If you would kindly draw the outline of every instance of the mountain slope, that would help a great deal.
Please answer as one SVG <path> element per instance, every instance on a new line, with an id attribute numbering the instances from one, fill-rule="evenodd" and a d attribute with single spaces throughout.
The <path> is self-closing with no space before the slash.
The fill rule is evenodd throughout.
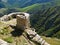
<path id="1" fill-rule="evenodd" d="M 45 11 L 41 12 L 43 11 L 41 10 L 34 14 L 32 18 L 32 23 L 33 21 L 32 25 L 36 28 L 36 30 L 39 34 L 47 36 L 51 36 L 51 37 L 55 34 L 60 31 L 60 27 L 59 29 L 60 25 L 60 17 L 59 19 L 60 15 L 60 12 L 59 14 L 60 8 L 59 7 L 53 7 L 46 9 L 42 9 Z M 58 36 L 60 35 L 55 35 Z M 59 10 L 57 9 L 59 8 Z M 33 24 L 34 24 L 35 25 L 33 25 Z"/>
<path id="2" fill-rule="evenodd" d="M 41 4 L 42 3 L 50 3 L 51 5 L 55 5 L 55 2 L 59 3 L 57 2 L 59 1 L 51 0 L 2 0 L 1 2 L 5 4 L 6 7 L 11 7 L 9 8 L 16 7 L 24 7 L 32 5 L 37 3 Z"/>
<path id="3" fill-rule="evenodd" d="M 40 5 L 35 5 L 37 4 L 30 6 L 29 6 L 25 8 L 21 9 L 22 11 L 27 12 L 31 14 L 31 23 L 34 28 L 35 28 L 37 33 L 41 35 L 52 37 L 55 37 L 60 38 L 60 32 L 59 34 L 60 30 L 60 27 L 59 29 L 60 25 L 60 12 L 59 14 L 60 10 L 60 6 L 55 6 L 42 8 L 42 6 Z"/>
<path id="4" fill-rule="evenodd" d="M 42 0 L 44 1 L 40 0 L 8 0 L 7 3 L 9 4 L 13 4 L 13 5 L 15 4 L 19 4 L 20 7 L 25 7 L 33 4 L 40 3 L 51 2 L 53 0 Z"/>
<path id="5" fill-rule="evenodd" d="M 31 14 L 31 21 L 32 27 L 34 27 L 35 28 L 37 33 L 41 35 L 52 37 L 55 37 L 60 38 L 60 32 L 59 34 L 60 30 L 60 27 L 59 29 L 60 25 L 60 6 L 58 5 L 54 6 L 50 6 L 50 2 L 48 5 L 48 3 L 40 4 L 36 3 L 38 4 L 34 4 L 34 5 L 23 8 L 17 8 L 15 9 L 23 12 L 27 12 Z M 7 11 L 8 13 L 7 14 L 12 12 L 10 11 L 12 10 Z M 5 10 L 4 12 L 6 12 Z M 14 12 L 14 11 L 13 10 L 13 12 Z"/>

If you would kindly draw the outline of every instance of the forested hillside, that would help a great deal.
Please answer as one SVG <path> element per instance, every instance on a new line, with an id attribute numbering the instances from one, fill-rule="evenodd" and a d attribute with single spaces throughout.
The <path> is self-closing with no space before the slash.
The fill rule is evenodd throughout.
<path id="1" fill-rule="evenodd" d="M 59 5 L 60 1 L 58 0 L 0 0 L 1 5 L 0 3 L 1 6 L 0 7 L 4 8 L 6 7 L 7 8 L 20 8 L 30 6 L 34 4 L 38 4 L 36 3 L 43 4 L 45 7 L 45 3 L 51 6 L 53 6 L 60 5 L 60 3 Z M 2 6 L 3 6 L 4 7 L 2 7 Z"/>
<path id="2" fill-rule="evenodd" d="M 60 10 L 60 6 L 56 6 L 58 7 L 51 7 L 46 9 L 42 9 L 38 11 L 34 14 L 31 16 L 31 20 L 33 27 L 35 27 L 36 30 L 38 34 L 43 35 L 49 37 L 55 37 L 60 38 L 60 12 L 59 14 Z"/>
<path id="3" fill-rule="evenodd" d="M 35 5 L 24 8 L 24 12 L 25 11 L 31 14 L 31 23 L 33 27 L 35 27 L 37 33 L 41 35 L 43 35 L 49 37 L 55 37 L 60 38 L 60 6 L 56 6 L 48 7 L 46 6 L 44 9 L 43 6 L 39 5 L 36 5 L 35 3 Z"/>
<path id="4" fill-rule="evenodd" d="M 13 8 L 20 7 L 21 8 L 22 7 L 26 7 L 37 3 L 41 4 L 39 3 L 50 3 L 54 1 L 50 0 L 1 0 L 0 2 L 4 3 L 5 6 L 9 8 Z M 51 5 L 52 5 L 52 4 L 51 3 Z"/>

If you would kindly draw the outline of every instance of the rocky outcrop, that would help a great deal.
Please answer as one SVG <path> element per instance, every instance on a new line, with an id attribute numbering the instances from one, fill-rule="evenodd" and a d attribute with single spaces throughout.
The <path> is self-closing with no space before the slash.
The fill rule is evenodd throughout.
<path id="1" fill-rule="evenodd" d="M 12 19 L 10 18 L 16 18 L 17 15 L 21 15 L 25 13 L 23 12 L 13 12 L 15 13 L 11 13 L 7 15 L 5 15 L 2 17 L 0 17 L 0 21 L 8 21 Z"/>
<path id="2" fill-rule="evenodd" d="M 0 21 L 8 21 L 9 19 L 8 15 L 4 15 L 4 16 L 0 18 Z"/>
<path id="3" fill-rule="evenodd" d="M 0 45 L 11 45 L 5 41 L 1 39 L 0 40 Z"/>

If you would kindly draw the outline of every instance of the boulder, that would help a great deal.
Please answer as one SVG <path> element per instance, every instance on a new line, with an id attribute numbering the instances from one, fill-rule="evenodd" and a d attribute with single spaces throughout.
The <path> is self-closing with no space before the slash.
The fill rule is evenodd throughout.
<path id="1" fill-rule="evenodd" d="M 0 40 L 0 45 L 11 45 L 5 41 L 1 39 Z"/>
<path id="2" fill-rule="evenodd" d="M 31 27 L 30 29 L 26 29 L 25 31 L 29 36 L 31 38 L 35 37 L 35 36 L 37 33 L 36 32 L 31 30 Z"/>
<path id="3" fill-rule="evenodd" d="M 4 16 L 0 18 L 1 21 L 8 21 L 9 19 L 8 15 L 4 15 Z"/>
<path id="4" fill-rule="evenodd" d="M 40 38 L 42 37 L 37 34 L 32 40 L 37 41 L 40 43 L 42 38 Z"/>

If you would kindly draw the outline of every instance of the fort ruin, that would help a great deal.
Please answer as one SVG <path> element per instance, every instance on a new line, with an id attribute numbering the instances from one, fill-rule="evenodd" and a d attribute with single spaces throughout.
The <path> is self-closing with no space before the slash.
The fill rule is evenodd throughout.
<path id="1" fill-rule="evenodd" d="M 20 12 L 14 12 L 16 13 L 12 13 L 4 16 L 0 18 L 0 21 L 5 21 L 5 22 L 10 20 L 11 16 L 12 18 L 16 18 L 16 25 L 17 29 L 21 29 L 25 31 L 29 36 L 31 39 L 31 40 L 35 41 L 40 44 L 43 45 L 51 45 L 45 41 L 41 36 L 36 33 L 34 28 L 32 28 L 34 29 L 30 28 L 30 15 L 28 13 Z M 13 20 L 13 22 L 14 22 L 14 21 Z"/>

